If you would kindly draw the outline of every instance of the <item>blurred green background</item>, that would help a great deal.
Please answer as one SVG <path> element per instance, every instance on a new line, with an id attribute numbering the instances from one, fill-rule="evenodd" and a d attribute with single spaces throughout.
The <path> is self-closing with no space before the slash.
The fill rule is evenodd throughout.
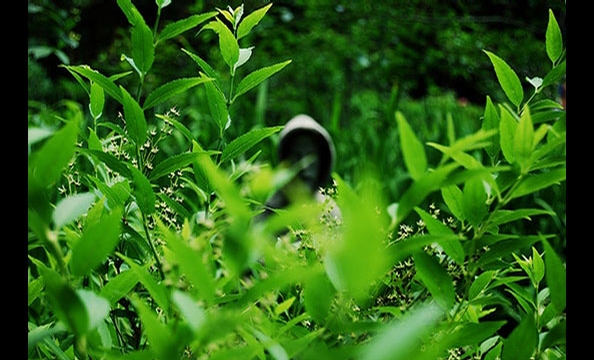
<path id="1" fill-rule="evenodd" d="M 545 34 L 550 7 L 565 34 L 565 2 L 528 0 L 446 1 L 352 1 L 297 0 L 275 2 L 260 24 L 239 43 L 241 47 L 255 46 L 252 57 L 237 73 L 241 77 L 258 68 L 291 59 L 292 63 L 258 88 L 245 95 L 231 108 L 233 123 L 226 136 L 230 140 L 254 127 L 281 125 L 298 113 L 308 113 L 326 127 L 335 140 L 338 157 L 336 172 L 349 181 L 362 172 L 373 170 L 383 181 L 384 190 L 391 199 L 397 199 L 408 180 L 399 152 L 394 111 L 401 110 L 423 141 L 447 143 L 446 120 L 451 117 L 459 136 L 478 130 L 487 94 L 496 102 L 506 102 L 490 62 L 482 50 L 489 50 L 507 61 L 521 78 L 543 76 L 551 68 L 545 52 Z M 108 76 L 130 70 L 129 63 L 120 60 L 123 53 L 130 53 L 130 34 L 126 19 L 115 0 L 28 0 L 28 72 L 29 124 L 50 127 L 59 125 L 51 114 L 75 103 L 83 104 L 86 112 L 87 95 L 61 64 L 86 64 Z M 202 57 L 222 74 L 229 73 L 219 53 L 217 38 L 213 32 L 195 29 L 158 46 L 152 71 L 145 83 L 145 95 L 156 86 L 180 77 L 197 76 L 199 69 L 180 49 L 185 48 Z M 153 110 L 161 114 L 173 106 L 181 113 L 180 119 L 207 149 L 217 140 L 216 128 L 210 119 L 202 88 L 198 87 Z M 240 1 L 194 0 L 175 0 L 162 11 L 159 27 L 194 14 L 241 5 Z M 154 0 L 133 1 L 150 26 L 154 25 L 157 7 Z M 102 121 L 114 120 L 118 111 L 116 102 L 108 98 Z M 265 1 L 244 1 L 246 14 L 269 3 Z M 274 163 L 273 139 L 260 158 Z M 187 149 L 187 144 L 172 144 L 165 151 L 176 153 Z M 430 164 L 435 164 L 440 154 L 430 151 Z M 125 86 L 136 78 L 129 76 L 118 81 Z"/>

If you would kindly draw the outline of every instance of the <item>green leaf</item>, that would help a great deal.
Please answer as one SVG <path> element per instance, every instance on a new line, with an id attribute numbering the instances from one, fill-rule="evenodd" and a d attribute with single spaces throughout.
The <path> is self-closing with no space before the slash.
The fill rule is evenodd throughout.
<path id="1" fill-rule="evenodd" d="M 154 47 L 152 30 L 142 21 L 132 27 L 132 56 L 135 65 L 138 69 L 142 79 L 146 75 L 152 66 L 154 61 Z"/>
<path id="2" fill-rule="evenodd" d="M 110 308 L 109 302 L 104 298 L 100 296 L 89 290 L 83 289 L 79 289 L 75 291 L 82 302 L 87 312 L 88 324 L 87 331 L 91 331 L 99 326 L 103 320 L 108 316 Z"/>
<path id="3" fill-rule="evenodd" d="M 213 21 L 204 26 L 204 29 L 210 29 L 214 31 L 218 34 L 219 38 L 219 47 L 223 58 L 225 62 L 229 67 L 232 71 L 239 58 L 239 46 L 237 40 L 231 31 L 221 20 L 217 19 L 216 21 Z"/>
<path id="4" fill-rule="evenodd" d="M 423 343 L 429 342 L 431 334 L 436 330 L 443 315 L 443 311 L 434 303 L 429 303 L 413 309 L 406 314 L 403 318 L 397 319 L 386 325 L 382 328 L 380 333 L 360 348 L 360 356 L 355 357 L 364 360 L 405 360 L 416 359 L 422 355 L 422 347 Z"/>
<path id="5" fill-rule="evenodd" d="M 303 293 L 303 299 L 306 311 L 312 318 L 315 321 L 319 324 L 323 324 L 330 312 L 333 299 L 336 291 L 329 280 L 325 273 L 320 273 L 310 277 L 304 284 Z"/>
<path id="6" fill-rule="evenodd" d="M 288 311 L 296 299 L 295 296 L 293 296 L 279 304 L 278 303 L 274 309 L 274 313 L 278 316 L 287 311 Z"/>
<path id="7" fill-rule="evenodd" d="M 87 221 L 80 239 L 75 244 L 72 249 L 72 256 L 70 262 L 70 268 L 73 274 L 79 276 L 84 276 L 99 265 L 112 253 L 120 239 L 121 227 L 121 220 L 123 213 L 122 208 L 115 208 L 111 213 L 102 215 L 97 222 L 92 222 Z M 104 207 L 103 202 L 97 202 L 96 207 Z"/>
<path id="8" fill-rule="evenodd" d="M 530 216 L 539 215 L 547 215 L 556 216 L 555 212 L 541 209 L 520 209 L 516 210 L 498 210 L 493 213 L 491 219 L 491 223 L 494 225 L 500 225 L 522 219 L 523 220 L 531 220 Z"/>
<path id="9" fill-rule="evenodd" d="M 80 149 L 79 148 L 79 152 L 83 154 L 87 154 L 97 159 L 106 165 L 112 170 L 117 173 L 127 178 L 131 179 L 132 175 L 126 164 L 120 160 L 110 153 L 106 153 L 100 150 Z"/>
<path id="10" fill-rule="evenodd" d="M 178 234 L 173 232 L 168 229 L 161 223 L 159 223 L 159 228 L 165 239 L 168 247 L 172 251 L 171 256 L 171 261 L 179 266 L 181 272 L 196 288 L 201 299 L 205 301 L 207 305 L 212 305 L 214 301 L 216 286 L 214 272 L 212 264 L 213 260 L 209 252 L 211 246 L 203 245 L 204 251 L 198 251 L 190 246 L 189 244 L 181 239 Z"/>
<path id="11" fill-rule="evenodd" d="M 469 289 L 468 300 L 471 301 L 480 296 L 482 292 L 486 289 L 490 282 L 494 279 L 496 272 L 494 271 L 485 271 L 478 276 L 472 283 Z"/>
<path id="12" fill-rule="evenodd" d="M 218 77 L 216 71 L 206 62 L 203 59 L 187 50 L 182 48 L 181 50 L 193 59 L 206 75 L 208 77 L 213 79 L 217 79 Z"/>
<path id="13" fill-rule="evenodd" d="M 449 311 L 454 304 L 455 298 L 455 294 L 453 282 L 446 270 L 437 260 L 435 257 L 429 255 L 422 251 L 418 251 L 413 255 L 416 273 L 416 277 L 418 277 L 427 288 L 435 300 L 444 311 Z"/>
<path id="14" fill-rule="evenodd" d="M 125 270 L 113 278 L 109 279 L 109 280 L 101 289 L 99 295 L 106 299 L 112 307 L 122 298 L 128 295 L 136 285 L 139 280 L 134 271 Z"/>
<path id="15" fill-rule="evenodd" d="M 142 16 L 135 6 L 133 5 L 131 0 L 117 0 L 117 3 L 131 25 L 134 26 L 139 23 L 144 23 L 144 20 Z"/>
<path id="16" fill-rule="evenodd" d="M 530 313 L 525 315 L 524 318 L 520 323 L 503 342 L 503 349 L 501 359 L 504 360 L 529 360 L 537 349 L 538 337 L 538 333 L 535 322 L 534 315 Z"/>
<path id="17" fill-rule="evenodd" d="M 172 294 L 172 302 L 176 305 L 183 317 L 183 318 L 192 330 L 194 334 L 199 334 L 205 329 L 207 322 L 207 316 L 205 310 L 188 294 L 179 290 L 174 290 Z"/>
<path id="18" fill-rule="evenodd" d="M 136 100 L 134 100 L 124 87 L 120 86 L 123 102 L 124 112 L 124 116 L 128 133 L 132 141 L 139 147 L 144 144 L 147 139 L 147 124 L 144 113 L 142 109 Z"/>
<path id="19" fill-rule="evenodd" d="M 486 322 L 474 323 L 466 323 L 457 327 L 455 331 L 447 336 L 447 340 L 452 348 L 458 348 L 466 346 L 475 346 L 490 337 L 496 335 L 497 330 L 501 328 L 505 323 L 505 321 L 484 321 Z"/>
<path id="20" fill-rule="evenodd" d="M 281 70 L 293 60 L 287 60 L 287 61 L 266 67 L 256 70 L 245 76 L 239 83 L 236 89 L 235 94 L 231 102 L 233 102 L 240 96 L 244 94 L 261 83 L 268 78 Z"/>
<path id="21" fill-rule="evenodd" d="M 449 185 L 441 188 L 442 197 L 444 201 L 448 207 L 450 211 L 457 219 L 462 221 L 466 220 L 463 210 L 462 197 L 462 192 L 458 186 L 454 185 Z"/>
<path id="22" fill-rule="evenodd" d="M 552 63 L 555 63 L 560 57 L 563 51 L 563 45 L 562 34 L 553 12 L 550 8 L 549 11 L 549 19 L 546 31 L 546 51 L 548 56 Z"/>
<path id="23" fill-rule="evenodd" d="M 155 354 L 149 358 L 168 359 L 172 359 L 179 358 L 181 354 L 179 354 L 177 350 L 176 341 L 180 337 L 174 335 L 172 331 L 159 319 L 156 313 L 137 296 L 131 296 L 131 302 L 136 309 L 143 326 L 143 333 L 147 338 L 149 345 L 149 349 L 152 354 Z"/>
<path id="24" fill-rule="evenodd" d="M 86 65 L 81 65 L 77 66 L 63 66 L 74 75 L 75 73 L 83 76 L 102 87 L 106 93 L 121 104 L 123 103 L 123 98 L 120 90 L 114 82 L 97 71 L 93 69 Z"/>
<path id="25" fill-rule="evenodd" d="M 525 177 L 511 195 L 510 199 L 521 197 L 535 192 L 542 189 L 546 188 L 552 185 L 558 184 L 566 179 L 566 168 L 558 168 L 560 169 L 555 169 L 536 175 L 529 175 Z"/>
<path id="26" fill-rule="evenodd" d="M 528 108 L 526 108 L 520 118 L 514 137 L 514 155 L 515 159 L 520 165 L 523 173 L 526 172 L 530 165 L 530 156 L 534 147 L 534 129 L 531 118 L 530 113 Z"/>
<path id="27" fill-rule="evenodd" d="M 129 168 L 131 172 L 134 183 L 134 195 L 138 206 L 141 211 L 146 215 L 152 214 L 155 210 L 155 206 L 156 198 L 150 182 L 143 173 L 139 170 L 133 165 L 129 163 Z"/>
<path id="28" fill-rule="evenodd" d="M 196 14 L 184 19 L 168 24 L 159 34 L 158 38 L 157 43 L 170 39 L 179 35 L 186 31 L 191 29 L 197 26 L 207 20 L 215 16 L 216 16 L 217 12 L 213 11 L 208 13 L 200 14 Z"/>
<path id="29" fill-rule="evenodd" d="M 199 153 L 193 152 L 186 152 L 169 157 L 164 159 L 154 167 L 149 176 L 149 179 L 152 181 L 156 180 L 163 176 L 168 175 L 180 169 L 182 169 L 196 161 Z"/>
<path id="30" fill-rule="evenodd" d="M 487 213 L 487 194 L 483 180 L 479 177 L 475 177 L 470 179 L 464 184 L 462 200 L 463 209 L 465 217 L 475 228 L 482 220 Z"/>
<path id="31" fill-rule="evenodd" d="M 498 133 L 494 135 L 493 141 L 485 149 L 489 156 L 493 159 L 499 153 L 500 149 L 500 140 L 499 129 L 500 119 L 497 110 L 489 96 L 487 96 L 486 104 L 484 114 L 483 116 L 482 129 L 486 131 L 492 130 L 494 129 L 498 131 Z"/>
<path id="32" fill-rule="evenodd" d="M 515 136 L 518 123 L 515 118 L 505 107 L 501 107 L 500 135 L 500 143 L 503 154 L 508 163 L 512 164 L 516 161 L 515 156 Z"/>
<path id="33" fill-rule="evenodd" d="M 423 221 L 427 229 L 431 235 L 454 235 L 453 231 L 441 221 L 435 218 L 430 214 L 420 208 L 415 207 L 415 210 Z M 458 264 L 463 265 L 465 255 L 464 250 L 459 240 L 452 240 L 448 237 L 444 237 L 444 240 L 437 242 L 449 256 Z"/>
<path id="34" fill-rule="evenodd" d="M 206 82 L 204 85 L 208 104 L 211 115 L 215 122 L 219 128 L 219 134 L 222 136 L 223 133 L 229 120 L 229 115 L 227 105 L 227 101 L 225 96 L 217 86 L 212 82 Z"/>
<path id="35" fill-rule="evenodd" d="M 263 140 L 279 131 L 284 127 L 280 126 L 277 126 L 275 127 L 269 127 L 252 130 L 239 136 L 228 144 L 223 151 L 220 161 L 221 164 L 228 160 L 231 160 L 244 153 Z"/>
<path id="36" fill-rule="evenodd" d="M 496 55 L 488 51 L 483 50 L 489 57 L 496 73 L 499 82 L 504 92 L 510 101 L 517 107 L 519 107 L 523 101 L 524 95 L 523 89 L 520 81 L 516 73 L 506 62 Z"/>
<path id="37" fill-rule="evenodd" d="M 105 101 L 104 90 L 99 84 L 93 82 L 91 83 L 90 98 L 90 103 L 89 108 L 92 115 L 94 119 L 98 119 L 102 114 L 103 109 Z"/>
<path id="38" fill-rule="evenodd" d="M 550 296 L 552 304 L 558 312 L 564 311 L 566 307 L 566 270 L 561 260 L 549 242 L 543 239 L 542 242 L 544 250 L 545 264 L 545 270 L 547 285 L 550 290 Z"/>
<path id="39" fill-rule="evenodd" d="M 566 60 L 564 60 L 548 72 L 545 76 L 545 77 L 543 81 L 543 87 L 556 84 L 564 78 L 566 74 Z"/>
<path id="40" fill-rule="evenodd" d="M 272 5 L 271 3 L 259 9 L 254 11 L 248 15 L 239 23 L 239 27 L 237 29 L 237 38 L 238 40 L 242 38 L 248 34 L 260 21 L 265 15 Z"/>
<path id="41" fill-rule="evenodd" d="M 214 80 L 203 76 L 202 76 L 198 77 L 177 79 L 160 86 L 148 95 L 143 105 L 144 110 L 148 109 L 156 105 L 164 102 L 172 97 L 188 90 L 198 85 L 208 81 Z"/>
<path id="42" fill-rule="evenodd" d="M 142 266 L 138 265 L 135 261 L 119 253 L 117 255 L 124 260 L 136 277 L 153 298 L 158 306 L 163 309 L 169 309 L 170 302 L 169 299 L 169 289 L 162 284 L 158 283 L 152 274 L 148 270 L 152 264 L 149 264 Z"/>
<path id="43" fill-rule="evenodd" d="M 68 164 L 72 158 L 75 152 L 75 146 L 78 136 L 78 128 L 80 120 L 78 117 L 73 119 L 50 137 L 45 142 L 40 149 L 34 152 L 29 159 L 28 170 L 28 183 L 29 193 L 35 191 L 44 189 L 55 182 L 62 176 L 63 170 Z"/>
<path id="44" fill-rule="evenodd" d="M 55 229 L 60 229 L 65 225 L 82 216 L 89 208 L 95 199 L 95 194 L 86 192 L 87 193 L 78 193 L 63 199 L 58 202 L 53 213 L 53 220 Z"/>
<path id="45" fill-rule="evenodd" d="M 414 180 L 419 180 L 424 175 L 427 170 L 427 160 L 425 151 L 423 145 L 419 140 L 402 113 L 398 111 L 396 113 L 396 118 L 398 125 L 400 143 L 401 143 L 402 154 L 408 171 Z"/>

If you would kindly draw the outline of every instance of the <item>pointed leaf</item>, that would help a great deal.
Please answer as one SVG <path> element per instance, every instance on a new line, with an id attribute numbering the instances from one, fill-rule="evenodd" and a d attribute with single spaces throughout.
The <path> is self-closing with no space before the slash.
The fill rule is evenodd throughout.
<path id="1" fill-rule="evenodd" d="M 60 229 L 65 225 L 82 216 L 89 208 L 95 199 L 95 194 L 91 193 L 78 193 L 60 200 L 57 204 L 53 214 L 54 225 L 56 229 Z"/>
<path id="2" fill-rule="evenodd" d="M 487 100 L 483 117 L 482 129 L 486 131 L 495 129 L 499 132 L 495 135 L 490 145 L 488 145 L 485 149 L 489 156 L 493 158 L 497 155 L 500 149 L 500 143 L 499 126 L 500 120 L 499 115 L 496 108 L 491 100 L 491 98 L 487 96 Z"/>
<path id="3" fill-rule="evenodd" d="M 126 123 L 126 127 L 129 135 L 138 148 L 139 147 L 144 144 L 147 138 L 147 124 L 144 113 L 137 101 L 133 99 L 126 89 L 121 86 L 120 87 L 122 95 L 124 111 L 124 116 Z"/>
<path id="4" fill-rule="evenodd" d="M 561 312 L 565 310 L 566 306 L 566 272 L 565 267 L 558 255 L 548 241 L 543 239 L 542 241 L 544 249 L 545 265 L 545 270 L 547 285 L 550 290 L 550 296 L 552 304 L 557 312 Z"/>
<path id="5" fill-rule="evenodd" d="M 520 323 L 504 341 L 503 349 L 501 359 L 504 360 L 529 360 L 537 349 L 538 339 L 538 333 L 535 322 L 534 315 L 532 314 L 526 314 Z"/>
<path id="6" fill-rule="evenodd" d="M 529 110 L 527 107 L 521 116 L 514 135 L 514 155 L 516 162 L 518 162 L 524 171 L 526 171 L 530 165 L 530 156 L 534 147 L 534 129 Z"/>
<path id="7" fill-rule="evenodd" d="M 464 184 L 462 200 L 463 209 L 465 217 L 473 226 L 477 226 L 482 220 L 487 213 L 487 195 L 483 181 L 480 177 L 475 177 L 470 179 Z"/>
<path id="8" fill-rule="evenodd" d="M 455 293 L 452 280 L 443 266 L 439 264 L 436 258 L 427 254 L 423 251 L 419 251 L 413 255 L 415 265 L 416 275 L 423 283 L 427 288 L 435 300 L 444 311 L 449 311 L 454 303 L 455 297 Z"/>
<path id="9" fill-rule="evenodd" d="M 225 129 L 227 123 L 229 119 L 229 115 L 227 105 L 227 101 L 225 95 L 217 88 L 213 82 L 206 82 L 204 85 L 205 91 L 210 113 L 215 122 L 219 126 L 220 135 L 222 135 Z"/>
<path id="10" fill-rule="evenodd" d="M 239 27 L 237 29 L 237 38 L 238 40 L 242 38 L 248 34 L 260 21 L 265 15 L 272 5 L 271 3 L 253 12 L 248 15 L 239 23 Z"/>
<path id="11" fill-rule="evenodd" d="M 465 256 L 464 250 L 459 240 L 452 240 L 447 235 L 454 235 L 454 232 L 447 226 L 438 219 L 433 218 L 433 216 L 420 208 L 416 207 L 415 210 L 419 215 L 425 224 L 428 230 L 431 235 L 446 235 L 442 240 L 437 243 L 443 248 L 444 252 L 454 260 L 458 264 L 463 265 Z"/>
<path id="12" fill-rule="evenodd" d="M 92 291 L 84 289 L 78 289 L 76 292 L 78 296 L 83 304 L 87 312 L 88 320 L 88 324 L 87 331 L 95 329 L 106 318 L 109 313 L 110 307 L 109 302 L 104 298 L 96 294 Z"/>
<path id="13" fill-rule="evenodd" d="M 515 155 L 515 137 L 516 131 L 518 124 L 514 117 L 505 107 L 501 107 L 500 135 L 500 143 L 503 154 L 508 163 L 512 164 L 516 162 Z"/>
<path id="14" fill-rule="evenodd" d="M 129 163 L 129 168 L 131 172 L 134 183 L 134 195 L 138 206 L 141 211 L 146 215 L 152 214 L 155 210 L 155 206 L 156 198 L 150 182 L 143 173 L 139 170 L 133 165 Z"/>
<path id="15" fill-rule="evenodd" d="M 197 26 L 207 20 L 215 16 L 216 16 L 217 12 L 213 11 L 208 13 L 200 14 L 196 14 L 189 17 L 169 24 L 160 32 L 157 43 L 162 42 L 168 39 L 173 38 Z"/>
<path id="16" fill-rule="evenodd" d="M 115 305 L 120 299 L 128 295 L 133 288 L 135 287 L 139 280 L 135 273 L 133 271 L 125 270 L 115 277 L 109 280 L 101 289 L 99 295 L 106 299 L 111 306 Z"/>
<path id="17" fill-rule="evenodd" d="M 223 151 L 220 162 L 221 164 L 228 160 L 231 160 L 244 153 L 263 140 L 279 131 L 284 127 L 281 126 L 277 126 L 275 127 L 271 127 L 256 129 L 254 129 L 234 139 Z"/>
<path id="18" fill-rule="evenodd" d="M 160 86 L 148 95 L 143 105 L 144 110 L 148 109 L 156 105 L 164 102 L 172 97 L 188 90 L 198 85 L 208 81 L 214 80 L 203 76 L 199 77 L 177 79 Z"/>
<path id="19" fill-rule="evenodd" d="M 132 174 L 125 163 L 121 161 L 113 155 L 109 153 L 106 153 L 101 150 L 79 149 L 79 152 L 90 155 L 109 167 L 113 171 L 127 178 L 131 179 Z"/>
<path id="20" fill-rule="evenodd" d="M 232 71 L 234 66 L 237 62 L 239 57 L 239 46 L 237 40 L 231 31 L 221 20 L 217 19 L 204 26 L 205 29 L 210 29 L 214 31 L 218 34 L 219 38 L 219 47 L 223 58 L 225 62 Z"/>
<path id="21" fill-rule="evenodd" d="M 64 66 L 69 72 L 79 74 L 83 76 L 102 87 L 106 93 L 121 104 L 123 103 L 123 100 L 121 92 L 117 85 L 111 80 L 95 70 L 86 65 L 81 65 L 77 66 Z"/>
<path id="22" fill-rule="evenodd" d="M 152 30 L 142 21 L 132 27 L 132 56 L 135 65 L 138 69 L 142 78 L 146 75 L 152 66 L 154 61 L 154 48 Z"/>
<path id="23" fill-rule="evenodd" d="M 555 18 L 553 11 L 549 8 L 549 19 L 546 31 L 546 51 L 548 56 L 552 63 L 555 63 L 560 57 L 563 51 L 563 43 L 561 31 L 559 26 Z"/>
<path id="24" fill-rule="evenodd" d="M 158 306 L 163 309 L 169 309 L 169 289 L 157 282 L 157 281 L 154 277 L 148 270 L 151 264 L 143 266 L 138 265 L 135 261 L 119 253 L 118 256 L 123 259 L 130 268 L 130 271 L 133 271 L 136 277 L 153 298 Z"/>
<path id="25" fill-rule="evenodd" d="M 502 59 L 496 55 L 488 51 L 484 50 L 484 51 L 489 57 L 494 68 L 499 82 L 503 90 L 508 98 L 515 106 L 519 107 L 523 101 L 524 93 L 520 80 L 514 70 Z"/>
<path id="26" fill-rule="evenodd" d="M 175 155 L 164 159 L 154 167 L 150 174 L 149 179 L 153 181 L 163 176 L 168 175 L 178 170 L 182 169 L 196 161 L 198 153 L 193 152 L 191 153 L 184 153 Z"/>
<path id="27" fill-rule="evenodd" d="M 251 73 L 242 79 L 238 85 L 234 96 L 232 102 L 237 98 L 250 90 L 258 85 L 271 76 L 278 72 L 290 63 L 293 60 L 287 60 L 287 61 L 266 67 L 262 68 Z"/>
<path id="28" fill-rule="evenodd" d="M 414 180 L 419 180 L 425 173 L 427 169 L 427 159 L 423 145 L 419 140 L 402 113 L 398 111 L 396 115 L 402 152 L 407 169 Z"/>
<path id="29" fill-rule="evenodd" d="M 443 198 L 451 213 L 458 219 L 462 221 L 466 220 L 463 211 L 462 196 L 462 192 L 458 186 L 454 185 L 450 185 L 441 188 L 442 199 Z"/>
<path id="30" fill-rule="evenodd" d="M 522 181 L 512 194 L 511 198 L 516 198 L 521 197 L 553 185 L 558 184 L 566 179 L 566 170 L 567 169 L 563 168 L 551 170 L 538 175 L 534 175 L 528 176 Z"/>
<path id="31" fill-rule="evenodd" d="M 121 230 L 121 220 L 123 212 L 121 208 L 117 208 L 108 214 L 104 214 L 98 221 L 85 224 L 81 237 L 72 248 L 72 256 L 70 262 L 70 268 L 73 274 L 80 276 L 86 275 L 92 270 L 102 263 L 114 250 L 120 238 Z M 94 206 L 103 206 L 103 202 L 99 202 Z"/>
<path id="32" fill-rule="evenodd" d="M 92 115 L 94 119 L 98 119 L 102 114 L 103 109 L 105 100 L 104 91 L 102 87 L 98 84 L 93 82 L 91 83 L 90 98 L 90 103 L 89 108 Z"/>
<path id="33" fill-rule="evenodd" d="M 182 48 L 181 50 L 193 59 L 206 75 L 209 78 L 215 79 L 218 77 L 216 72 L 215 71 L 208 63 L 198 56 L 185 49 Z"/>
<path id="34" fill-rule="evenodd" d="M 179 358 L 180 355 L 176 348 L 176 341 L 178 337 L 174 335 L 170 329 L 159 319 L 156 313 L 137 296 L 133 296 L 131 299 L 132 304 L 136 309 L 143 326 L 143 333 L 147 338 L 149 345 L 149 349 L 154 356 L 150 356 L 150 358 L 169 359 Z"/>

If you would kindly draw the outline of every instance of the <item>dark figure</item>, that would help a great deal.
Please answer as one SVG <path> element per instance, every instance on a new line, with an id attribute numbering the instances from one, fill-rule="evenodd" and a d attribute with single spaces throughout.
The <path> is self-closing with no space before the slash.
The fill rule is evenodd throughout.
<path id="1" fill-rule="evenodd" d="M 259 220 L 263 220 L 272 214 L 274 210 L 287 207 L 291 202 L 308 197 L 322 198 L 319 189 L 329 184 L 335 159 L 335 151 L 333 142 L 328 132 L 312 118 L 306 115 L 297 115 L 289 121 L 281 132 L 278 151 L 280 166 L 292 167 L 296 166 L 300 169 L 297 175 L 289 183 L 279 190 L 266 202 L 264 212 L 259 216 Z"/>

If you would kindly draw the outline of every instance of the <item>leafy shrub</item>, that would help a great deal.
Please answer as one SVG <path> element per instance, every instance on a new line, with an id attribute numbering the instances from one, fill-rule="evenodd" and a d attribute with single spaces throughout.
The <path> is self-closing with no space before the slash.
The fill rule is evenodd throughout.
<path id="1" fill-rule="evenodd" d="M 423 359 L 449 358 L 556 359 L 565 357 L 565 280 L 564 239 L 555 233 L 529 232 L 514 224 L 544 216 L 564 224 L 564 215 L 541 199 L 540 194 L 565 182 L 565 111 L 555 102 L 542 96 L 542 90 L 559 82 L 565 74 L 565 55 L 560 30 L 551 11 L 546 36 L 546 52 L 553 66 L 543 78 L 526 79 L 535 89 L 527 99 L 514 69 L 494 53 L 485 52 L 510 103 L 496 104 L 487 96 L 481 129 L 457 137 L 453 121 L 448 121 L 447 143 L 421 142 L 401 110 L 394 114 L 400 148 L 410 183 L 395 203 L 387 203 L 380 180 L 370 172 L 349 183 L 334 173 L 334 186 L 324 190 L 328 202 L 297 202 L 261 223 L 252 221 L 266 199 L 292 175 L 258 160 L 258 146 L 282 127 L 257 127 L 229 141 L 226 137 L 235 120 L 229 113 L 237 100 L 289 64 L 289 59 L 242 75 L 240 68 L 257 51 L 239 44 L 267 13 L 270 4 L 245 15 L 243 6 L 193 15 L 158 30 L 158 19 L 152 31 L 130 0 L 117 0 L 131 27 L 132 50 L 122 56 L 132 70 L 109 76 L 82 64 L 65 66 L 89 96 L 88 117 L 81 107 L 71 103 L 62 113 L 48 115 L 59 127 L 44 127 L 40 117 L 29 128 L 28 189 L 29 263 L 28 286 L 28 358 L 178 359 L 292 358 Z M 198 66 L 198 76 L 166 82 L 145 94 L 144 81 L 151 70 L 159 44 L 200 25 L 200 32 L 213 30 L 219 41 L 218 51 L 227 68 L 223 73 L 188 49 L 180 49 L 180 56 L 189 56 Z M 216 128 L 217 141 L 204 146 L 178 118 L 176 109 L 155 113 L 156 106 L 201 85 L 209 103 L 204 115 Z M 118 102 L 120 114 L 103 113 L 107 99 Z M 421 205 L 437 193 L 446 208 Z M 427 146 L 442 154 L 436 164 L 426 155 Z M 170 2 L 158 0 L 159 14 Z M 117 84 L 127 77 L 126 87 Z M 420 219 L 410 226 L 414 214 Z"/>

